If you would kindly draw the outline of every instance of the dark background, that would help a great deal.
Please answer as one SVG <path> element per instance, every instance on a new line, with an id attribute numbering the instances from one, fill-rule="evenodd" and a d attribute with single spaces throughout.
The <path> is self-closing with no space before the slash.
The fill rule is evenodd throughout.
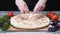
<path id="1" fill-rule="evenodd" d="M 18 11 L 18 9 L 16 5 L 15 4 L 15 0 L 0 0 L 0 11 Z M 45 7 L 44 11 L 60 11 L 60 0 L 48 0 L 46 4 L 46 9 Z"/>

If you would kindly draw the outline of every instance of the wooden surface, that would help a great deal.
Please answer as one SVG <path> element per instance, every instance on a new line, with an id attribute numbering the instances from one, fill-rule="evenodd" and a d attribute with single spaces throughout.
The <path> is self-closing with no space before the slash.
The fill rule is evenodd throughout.
<path id="1" fill-rule="evenodd" d="M 18 32 L 16 31 L 23 32 L 34 32 L 43 31 L 47 31 L 49 27 L 49 25 L 45 27 L 40 29 L 28 30 L 22 29 L 18 29 L 11 26 L 10 27 L 7 31 L 10 32 L 8 31 Z"/>

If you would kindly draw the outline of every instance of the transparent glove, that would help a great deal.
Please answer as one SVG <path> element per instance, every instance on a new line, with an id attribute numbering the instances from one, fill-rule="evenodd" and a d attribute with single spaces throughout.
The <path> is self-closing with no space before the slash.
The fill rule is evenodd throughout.
<path id="1" fill-rule="evenodd" d="M 46 0 L 39 0 L 35 6 L 34 8 L 34 12 L 38 12 L 43 10 L 45 8 Z"/>
<path id="2" fill-rule="evenodd" d="M 27 4 L 22 0 L 16 0 L 16 4 L 19 10 L 23 13 L 29 13 L 29 10 Z"/>

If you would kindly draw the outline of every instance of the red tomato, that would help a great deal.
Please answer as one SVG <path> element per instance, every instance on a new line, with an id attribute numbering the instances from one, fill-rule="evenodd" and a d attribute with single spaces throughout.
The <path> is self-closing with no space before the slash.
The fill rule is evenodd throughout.
<path id="1" fill-rule="evenodd" d="M 51 20 L 56 21 L 60 18 L 55 14 L 51 12 L 48 12 L 47 15 Z"/>
<path id="2" fill-rule="evenodd" d="M 57 21 L 59 18 L 55 13 L 51 18 L 53 21 Z"/>
<path id="3" fill-rule="evenodd" d="M 7 15 L 10 17 L 13 17 L 14 16 L 13 12 L 9 11 Z"/>
<path id="4" fill-rule="evenodd" d="M 48 12 L 47 14 L 48 18 L 50 16 L 52 12 Z"/>
<path id="5" fill-rule="evenodd" d="M 48 16 L 51 18 L 52 18 L 54 14 L 52 13 Z"/>

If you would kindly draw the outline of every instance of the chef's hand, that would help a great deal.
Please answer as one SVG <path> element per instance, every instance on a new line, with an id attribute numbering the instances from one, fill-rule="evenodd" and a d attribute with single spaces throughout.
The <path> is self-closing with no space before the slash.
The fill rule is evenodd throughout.
<path id="1" fill-rule="evenodd" d="M 35 6 L 34 8 L 34 12 L 38 12 L 43 10 L 45 7 L 46 1 L 48 0 L 39 0 Z"/>
<path id="2" fill-rule="evenodd" d="M 29 13 L 29 10 L 27 4 L 22 0 L 16 0 L 16 4 L 19 10 L 23 13 Z"/>

